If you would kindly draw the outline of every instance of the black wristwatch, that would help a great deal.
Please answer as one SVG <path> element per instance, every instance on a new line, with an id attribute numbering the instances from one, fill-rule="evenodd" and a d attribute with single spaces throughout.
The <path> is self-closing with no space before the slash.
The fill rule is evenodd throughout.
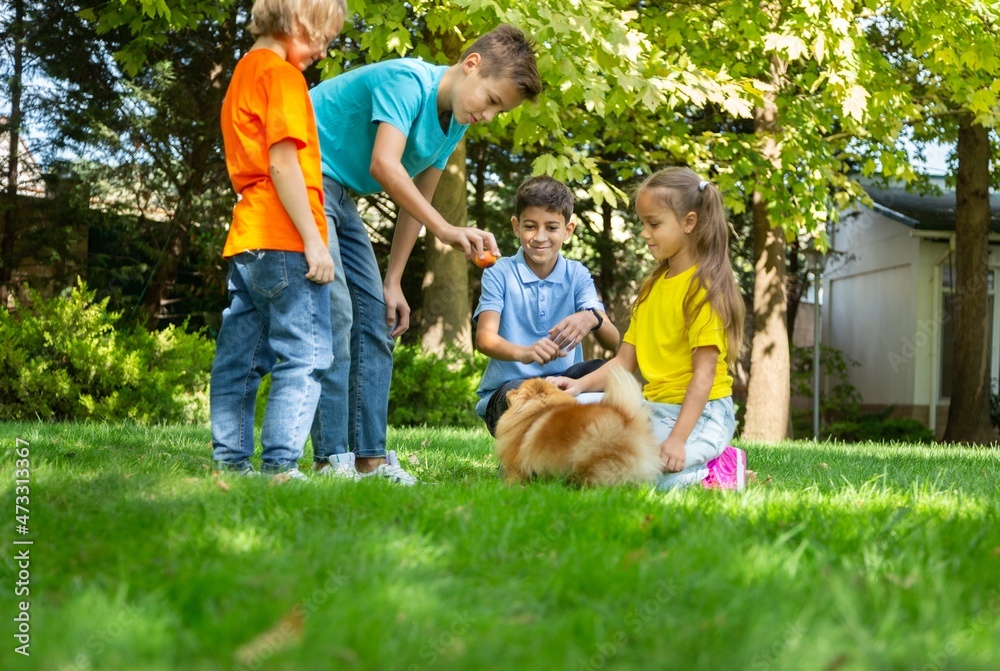
<path id="1" fill-rule="evenodd" d="M 604 319 L 602 315 L 594 308 L 587 308 L 587 310 L 591 312 L 597 319 L 597 323 L 591 330 L 591 332 L 598 330 L 603 324 Z"/>

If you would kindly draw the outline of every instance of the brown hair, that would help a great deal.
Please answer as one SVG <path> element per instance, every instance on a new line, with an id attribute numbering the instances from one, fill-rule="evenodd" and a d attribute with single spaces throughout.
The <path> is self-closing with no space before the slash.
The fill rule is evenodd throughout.
<path id="1" fill-rule="evenodd" d="M 346 0 L 255 0 L 251 12 L 252 17 L 250 29 L 254 37 L 266 36 L 293 37 L 301 35 L 311 40 L 332 40 L 342 28 L 347 12 Z"/>
<path id="2" fill-rule="evenodd" d="M 565 184 L 547 175 L 529 177 L 519 185 L 515 195 L 515 215 L 520 219 L 523 211 L 529 207 L 541 207 L 547 211 L 561 213 L 564 218 L 564 223 L 568 223 L 572 217 L 574 204 L 573 194 Z"/>
<path id="3" fill-rule="evenodd" d="M 684 302 L 686 327 L 690 327 L 697 313 L 706 301 L 721 318 L 728 335 L 728 366 L 734 369 L 740 358 L 743 348 L 743 333 L 746 308 L 735 279 L 729 257 L 728 240 L 728 226 L 721 194 L 717 186 L 704 180 L 687 167 L 669 167 L 656 172 L 641 183 L 636 191 L 635 196 L 647 191 L 661 204 L 671 210 L 679 220 L 691 211 L 697 215 L 696 224 L 691 233 L 694 254 L 697 267 Z M 669 261 L 664 258 L 643 282 L 632 311 L 647 298 L 655 282 L 669 270 Z M 704 298 L 695 304 L 697 294 L 703 286 L 705 290 Z"/>
<path id="4" fill-rule="evenodd" d="M 514 83 L 524 99 L 534 101 L 540 93 L 542 86 L 536 63 L 532 44 L 520 29 L 507 24 L 503 24 L 481 36 L 462 53 L 461 62 L 473 53 L 478 53 L 481 58 L 481 73 L 483 77 L 508 79 Z"/>

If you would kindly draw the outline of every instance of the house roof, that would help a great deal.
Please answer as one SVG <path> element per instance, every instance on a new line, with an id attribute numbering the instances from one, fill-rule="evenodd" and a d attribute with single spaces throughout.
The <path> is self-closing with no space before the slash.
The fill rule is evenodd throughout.
<path id="1" fill-rule="evenodd" d="M 939 231 L 953 231 L 955 226 L 956 194 L 954 188 L 945 187 L 943 178 L 932 178 L 931 182 L 941 190 L 939 195 L 923 195 L 907 191 L 903 185 L 882 188 L 861 182 L 866 191 L 875 203 L 875 210 L 916 230 Z M 1000 193 L 990 192 L 991 232 L 1000 233 Z"/>

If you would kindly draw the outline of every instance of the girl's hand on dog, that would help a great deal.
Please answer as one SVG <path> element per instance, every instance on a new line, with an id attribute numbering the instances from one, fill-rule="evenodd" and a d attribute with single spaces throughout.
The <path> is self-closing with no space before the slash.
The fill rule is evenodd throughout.
<path id="1" fill-rule="evenodd" d="M 582 391 L 578 380 L 573 379 L 561 376 L 551 376 L 546 378 L 546 381 L 554 385 L 560 389 L 574 396 L 579 395 Z"/>
<path id="2" fill-rule="evenodd" d="M 672 436 L 668 436 L 660 445 L 661 455 L 664 465 L 665 472 L 677 472 L 683 470 L 686 458 L 686 451 L 684 441 L 676 439 Z"/>

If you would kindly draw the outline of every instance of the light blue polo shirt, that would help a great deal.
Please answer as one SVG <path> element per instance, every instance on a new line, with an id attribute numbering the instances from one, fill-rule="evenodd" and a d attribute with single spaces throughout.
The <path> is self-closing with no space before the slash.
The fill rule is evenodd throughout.
<path id="1" fill-rule="evenodd" d="M 361 195 L 380 192 L 384 189 L 369 173 L 378 123 L 390 123 L 407 137 L 401 163 L 412 178 L 430 167 L 444 169 L 450 156 L 468 127 L 451 120 L 447 133 L 441 129 L 436 103 L 439 84 L 448 67 L 433 65 L 414 58 L 400 58 L 351 69 L 314 87 L 311 92 L 321 150 L 323 174 Z"/>
<path id="2" fill-rule="evenodd" d="M 525 262 L 523 248 L 513 256 L 501 258 L 483 273 L 481 298 L 473 317 L 476 322 L 483 311 L 494 311 L 500 313 L 498 335 L 511 343 L 526 346 L 548 336 L 548 331 L 565 317 L 589 308 L 604 311 L 604 307 L 598 296 L 591 274 L 582 263 L 559 256 L 552 272 L 544 280 L 537 277 Z M 578 344 L 568 355 L 544 365 L 490 359 L 477 392 L 480 398 L 475 410 L 484 418 L 490 396 L 503 384 L 514 379 L 559 375 L 569 367 L 583 361 L 583 347 Z"/>

